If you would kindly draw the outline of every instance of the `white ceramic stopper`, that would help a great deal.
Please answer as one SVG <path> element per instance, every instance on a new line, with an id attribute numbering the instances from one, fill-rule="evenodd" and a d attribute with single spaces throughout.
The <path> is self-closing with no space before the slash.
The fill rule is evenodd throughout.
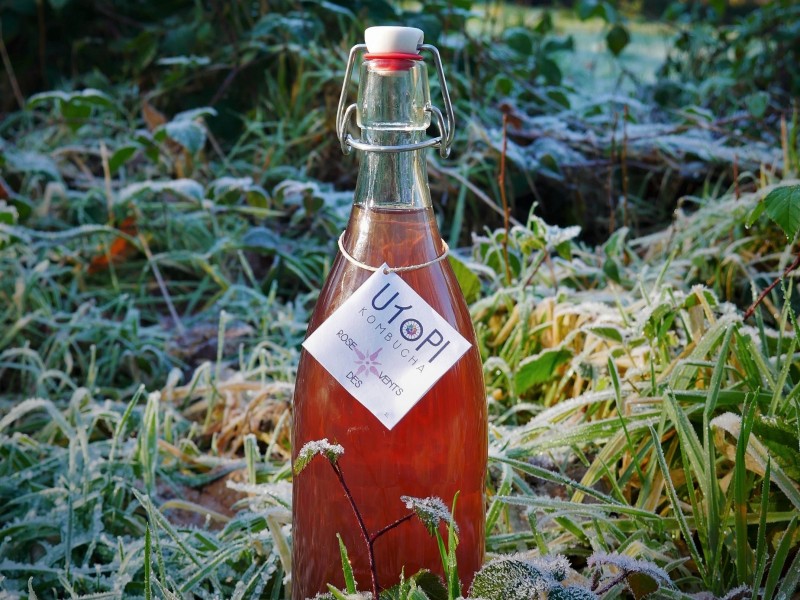
<path id="1" fill-rule="evenodd" d="M 401 53 L 418 54 L 418 48 L 423 42 L 424 34 L 422 30 L 413 27 L 391 26 L 376 26 L 365 29 L 365 41 L 369 54 Z"/>

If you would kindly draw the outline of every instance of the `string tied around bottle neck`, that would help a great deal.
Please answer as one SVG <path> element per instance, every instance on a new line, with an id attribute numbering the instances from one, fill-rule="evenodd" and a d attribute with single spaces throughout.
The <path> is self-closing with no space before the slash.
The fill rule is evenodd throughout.
<path id="1" fill-rule="evenodd" d="M 442 242 L 444 248 L 443 252 L 435 258 L 426 262 L 413 265 L 394 267 L 383 267 L 383 273 L 388 275 L 390 273 L 398 273 L 416 270 L 430 266 L 443 260 L 449 255 L 449 246 L 443 239 Z M 378 272 L 382 267 L 376 267 L 362 262 L 353 257 L 344 247 L 343 240 L 345 232 L 338 237 L 338 246 L 340 251 L 346 260 L 354 265 L 371 272 Z"/>

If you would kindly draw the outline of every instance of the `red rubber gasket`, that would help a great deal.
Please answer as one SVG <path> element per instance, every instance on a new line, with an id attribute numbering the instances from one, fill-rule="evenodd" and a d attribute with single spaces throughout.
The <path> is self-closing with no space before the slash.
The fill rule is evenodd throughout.
<path id="1" fill-rule="evenodd" d="M 382 59 L 393 60 L 422 60 L 423 58 L 421 55 L 408 53 L 392 52 L 394 53 L 366 53 L 363 57 L 367 60 L 378 60 Z"/>

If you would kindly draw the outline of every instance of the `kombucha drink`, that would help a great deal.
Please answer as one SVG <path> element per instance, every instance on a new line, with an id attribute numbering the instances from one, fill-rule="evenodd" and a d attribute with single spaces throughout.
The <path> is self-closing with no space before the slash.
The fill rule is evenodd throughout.
<path id="1" fill-rule="evenodd" d="M 390 431 L 329 374 L 309 352 L 302 350 L 295 389 L 292 439 L 294 458 L 305 443 L 324 438 L 345 448 L 338 465 L 371 534 L 409 513 L 400 496 L 439 496 L 449 507 L 458 491 L 455 518 L 460 533 L 457 554 L 460 578 L 465 591 L 484 558 L 485 481 L 487 458 L 487 409 L 481 362 L 468 309 L 449 262 L 445 260 L 397 274 L 472 345 Z M 429 263 L 445 251 L 432 209 L 425 170 L 424 150 L 399 153 L 363 153 L 353 209 L 343 239 L 343 246 L 353 258 L 367 265 L 396 267 Z M 327 460 L 319 456 L 293 481 L 293 538 L 292 599 L 303 600 L 327 591 L 326 583 L 344 587 L 337 533 L 341 535 L 349 553 L 359 590 L 368 591 L 371 583 L 367 550 L 348 500 Z M 379 538 L 374 546 L 379 586 L 384 590 L 398 583 L 402 571 L 407 578 L 423 568 L 443 574 L 437 542 L 415 517 Z M 307 335 L 311 335 L 372 273 L 339 254 L 325 283 L 310 322 Z M 373 144 L 400 143 L 422 139 L 426 125 L 411 118 L 403 131 L 371 129 L 366 109 L 360 119 L 363 138 Z M 396 93 L 404 99 L 403 83 L 388 81 L 382 97 Z M 362 89 L 367 78 L 385 76 L 385 69 L 362 68 Z"/>

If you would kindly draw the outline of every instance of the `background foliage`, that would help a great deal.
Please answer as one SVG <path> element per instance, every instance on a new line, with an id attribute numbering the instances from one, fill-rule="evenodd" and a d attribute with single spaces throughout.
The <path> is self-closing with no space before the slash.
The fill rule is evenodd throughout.
<path id="1" fill-rule="evenodd" d="M 664 60 L 648 74 L 640 62 L 640 7 L 587 0 L 560 11 L 460 0 L 395 5 L 379 0 L 348 2 L 128 2 L 15 0 L 2 5 L 0 106 L 0 594 L 46 597 L 284 597 L 290 580 L 289 406 L 299 343 L 349 210 L 356 163 L 341 155 L 332 129 L 346 55 L 366 25 L 395 21 L 420 26 L 442 51 L 459 124 L 452 160 L 429 159 L 431 182 L 444 235 L 457 251 L 453 263 L 469 300 L 482 351 L 492 425 L 488 520 L 490 553 L 529 552 L 489 564 L 504 599 L 519 577 L 561 582 L 541 558 L 560 554 L 571 562 L 562 589 L 580 588 L 619 596 L 627 584 L 639 598 L 638 576 L 672 598 L 699 592 L 789 598 L 799 582 L 800 412 L 796 264 L 799 212 L 797 114 L 800 10 L 780 0 L 740 13 L 720 2 L 663 5 Z M 784 271 L 787 275 L 746 319 L 742 312 Z M 581 45 L 592 34 L 599 43 L 588 56 Z M 509 203 L 510 228 L 503 227 L 503 194 Z"/>

